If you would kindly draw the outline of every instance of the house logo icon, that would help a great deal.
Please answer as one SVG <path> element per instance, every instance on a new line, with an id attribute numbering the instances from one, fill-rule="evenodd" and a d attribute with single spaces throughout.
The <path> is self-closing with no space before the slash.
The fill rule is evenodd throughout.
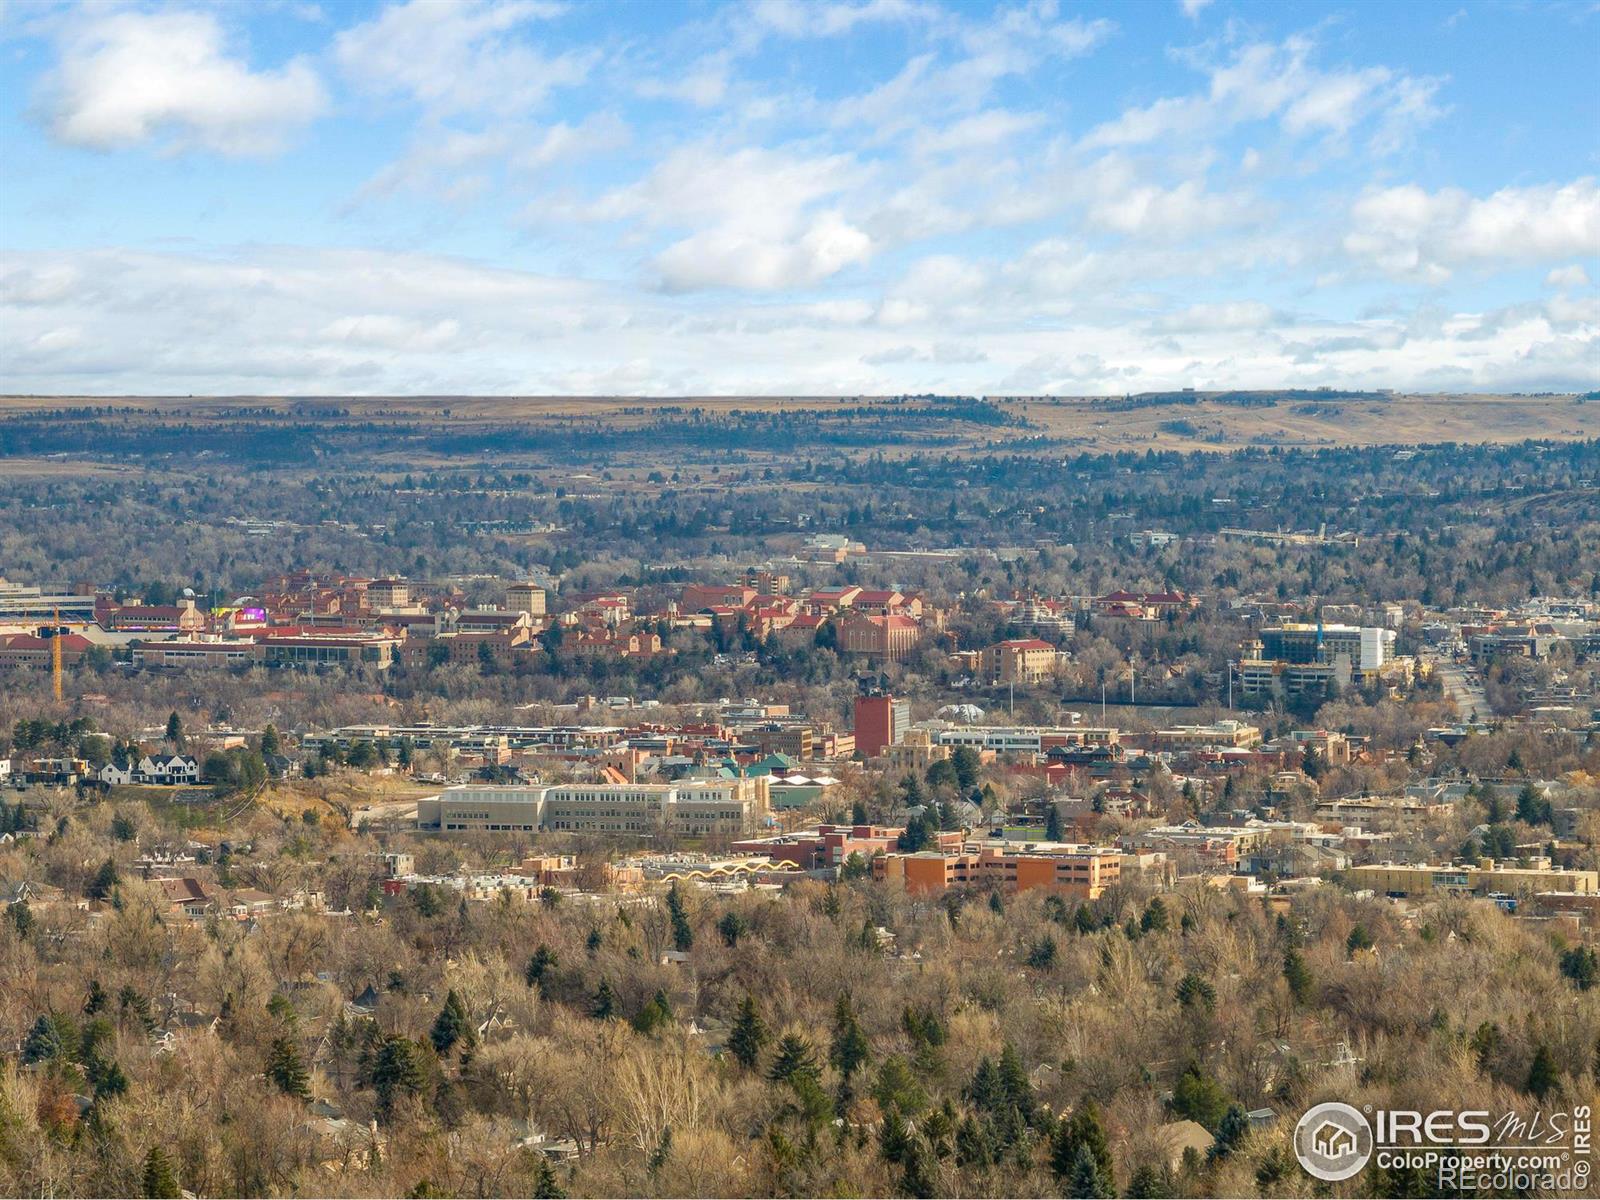
<path id="1" fill-rule="evenodd" d="M 1295 1129 L 1293 1139 L 1296 1156 L 1308 1174 L 1325 1181 L 1336 1182 L 1351 1178 L 1365 1167 L 1373 1151 L 1373 1134 L 1368 1120 L 1358 1109 L 1340 1102 L 1327 1102 L 1313 1107 L 1302 1116 Z"/>

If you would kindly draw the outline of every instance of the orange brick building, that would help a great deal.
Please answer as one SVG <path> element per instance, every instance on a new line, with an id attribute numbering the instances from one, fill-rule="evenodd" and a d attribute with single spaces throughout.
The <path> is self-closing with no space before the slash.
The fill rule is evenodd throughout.
<path id="1" fill-rule="evenodd" d="M 911 892 L 935 893 L 959 886 L 993 887 L 1011 892 L 1042 888 L 1060 895 L 1092 901 L 1120 881 L 1122 856 L 1118 851 L 1105 847 L 1059 843 L 1037 843 L 1018 850 L 968 844 L 959 850 L 925 851 L 912 854 L 888 853 L 872 860 L 874 878 L 882 880 L 900 880 Z"/>

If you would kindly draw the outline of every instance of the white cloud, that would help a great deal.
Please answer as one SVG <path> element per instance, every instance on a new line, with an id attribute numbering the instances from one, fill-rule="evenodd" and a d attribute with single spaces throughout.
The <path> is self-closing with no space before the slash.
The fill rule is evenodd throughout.
<path id="1" fill-rule="evenodd" d="M 1230 61 L 1206 66 L 1210 84 L 1206 91 L 1158 99 L 1146 105 L 1133 107 L 1090 131 L 1080 142 L 1083 149 L 1139 146 L 1162 140 L 1219 134 L 1236 125 L 1275 119 L 1291 138 L 1318 135 L 1344 136 L 1364 121 L 1376 124 L 1371 148 L 1385 153 L 1401 147 L 1410 133 L 1436 119 L 1441 111 L 1433 102 L 1440 81 L 1406 75 L 1381 66 L 1323 71 L 1310 63 L 1314 42 L 1296 35 L 1279 44 L 1253 42 L 1239 49 Z"/>
<path id="2" fill-rule="evenodd" d="M 1431 193 L 1416 185 L 1368 189 L 1351 208 L 1351 230 L 1344 239 L 1345 252 L 1388 273 L 1442 281 L 1457 267 L 1472 263 L 1508 264 L 1600 255 L 1600 189 L 1593 178 L 1582 178 L 1567 184 L 1503 189 L 1481 199 L 1453 187 Z"/>
<path id="3" fill-rule="evenodd" d="M 1180 0 L 1180 7 L 1183 15 L 1192 20 L 1198 19 L 1202 12 L 1212 4 L 1214 0 Z"/>
<path id="4" fill-rule="evenodd" d="M 1181 386 L 1265 387 L 1334 385 L 1535 390 L 1590 387 L 1600 343 L 1600 314 L 1581 302 L 1492 310 L 1401 313 L 1367 320 L 1290 319 L 1247 302 L 1212 299 L 1174 311 L 1167 300 L 1117 293 L 1129 312 L 1085 310 L 1044 322 L 1032 320 L 1019 271 L 963 278 L 980 267 L 946 255 L 916 273 L 923 297 L 886 296 L 875 312 L 855 299 L 800 305 L 738 296 L 679 298 L 428 255 L 258 246 L 222 257 L 108 251 L 14 254 L 0 262 L 0 386 L 14 391 L 423 394 L 577 394 L 623 390 L 672 394 L 867 393 L 913 390 L 1112 392 Z M 1072 287 L 1092 303 L 1116 281 L 1117 262 L 1095 265 L 1093 252 L 1057 244 L 1038 248 L 1029 269 L 1089 263 Z M 938 286 L 978 289 L 955 322 Z"/>
<path id="5" fill-rule="evenodd" d="M 1022 113 L 1001 109 L 988 109 L 937 128 L 926 128 L 918 131 L 913 143 L 914 152 L 925 155 L 991 149 L 1024 133 L 1038 129 L 1046 120 L 1040 113 Z"/>
<path id="6" fill-rule="evenodd" d="M 545 54 L 527 44 L 522 35 L 527 24 L 559 15 L 565 7 L 540 0 L 411 0 L 384 8 L 377 17 L 338 34 L 333 51 L 344 73 L 356 85 L 374 94 L 404 96 L 439 116 L 472 113 L 506 116 L 524 113 L 542 104 L 550 91 L 586 80 L 598 56 L 592 50 Z"/>
<path id="7" fill-rule="evenodd" d="M 694 230 L 656 255 L 654 265 L 668 291 L 729 287 L 767 290 L 813 284 L 871 256 L 871 236 L 847 219 L 832 200 L 863 182 L 866 173 L 847 155 L 819 156 L 753 147 L 727 152 L 702 144 L 678 148 L 637 183 L 610 193 L 591 206 L 591 215 L 603 219 L 635 220 L 650 228 Z"/>
<path id="8" fill-rule="evenodd" d="M 1001 10 L 993 19 L 957 27 L 955 39 L 962 53 L 951 61 L 929 51 L 912 56 L 895 76 L 873 88 L 834 103 L 831 115 L 835 126 L 865 125 L 881 140 L 908 129 L 919 129 L 935 115 L 980 109 L 1003 79 L 1024 75 L 1053 60 L 1069 60 L 1090 53 L 1116 33 L 1117 25 L 1110 20 L 1057 19 L 1057 7 L 1053 0 L 1037 0 L 1019 7 Z"/>
<path id="9" fill-rule="evenodd" d="M 1086 212 L 1086 219 L 1093 227 L 1127 236 L 1173 241 L 1257 220 L 1263 211 L 1261 205 L 1243 193 L 1219 193 L 1208 191 L 1201 181 L 1189 179 L 1169 188 L 1134 180 L 1124 164 L 1104 164 L 1105 169 L 1088 173 L 1086 179 L 1098 178 L 1103 181 Z"/>
<path id="10" fill-rule="evenodd" d="M 929 18 L 935 13 L 931 6 L 906 0 L 862 0 L 852 3 L 841 0 L 757 0 L 747 12 L 758 27 L 785 37 L 830 37 L 848 33 L 863 23 L 886 21 L 903 21 Z"/>
<path id="11" fill-rule="evenodd" d="M 1552 288 L 1573 289 L 1588 287 L 1591 280 L 1582 264 L 1572 264 L 1567 266 L 1553 269 L 1546 276 L 1545 285 Z"/>
<path id="12" fill-rule="evenodd" d="M 336 318 L 323 327 L 319 334 L 321 338 L 354 346 L 411 352 L 443 349 L 459 344 L 462 335 L 459 321 L 447 318 L 432 322 L 422 322 L 385 314 L 366 314 Z"/>
<path id="13" fill-rule="evenodd" d="M 37 107 L 53 137 L 72 145 L 107 151 L 159 139 L 173 150 L 204 149 L 231 155 L 259 155 L 279 150 L 290 133 L 319 116 L 327 105 L 321 81 L 304 58 L 295 58 L 277 70 L 255 71 L 243 59 L 229 54 L 217 17 L 207 12 L 115 12 L 96 18 L 93 8 L 66 26 L 59 65 L 42 81 Z"/>
<path id="14" fill-rule="evenodd" d="M 1228 302 L 1199 304 L 1158 319 L 1153 325 L 1161 331 L 1175 332 L 1258 330 L 1266 327 L 1274 321 L 1274 313 L 1267 305 L 1254 301 Z"/>
<path id="15" fill-rule="evenodd" d="M 676 292 L 723 287 L 769 290 L 809 286 L 871 256 L 871 238 L 833 211 L 818 214 L 800 229 L 776 236 L 734 221 L 694 234 L 666 248 L 654 261 L 666 290 Z"/>
<path id="16" fill-rule="evenodd" d="M 711 108 L 721 103 L 727 95 L 730 84 L 730 66 L 727 54 L 718 54 L 705 57 L 684 74 L 670 79 L 655 78 L 640 80 L 635 86 L 636 93 L 646 98 L 662 98 L 678 100 L 698 108 Z"/>

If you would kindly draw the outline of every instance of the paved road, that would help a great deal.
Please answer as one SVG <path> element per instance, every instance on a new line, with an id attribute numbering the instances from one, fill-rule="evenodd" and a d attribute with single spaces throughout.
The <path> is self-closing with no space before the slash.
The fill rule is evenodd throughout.
<path id="1" fill-rule="evenodd" d="M 1448 659 L 1435 659 L 1435 668 L 1439 673 L 1445 694 L 1455 700 L 1460 720 L 1489 719 L 1491 712 L 1479 673 L 1473 665 L 1457 663 Z"/>

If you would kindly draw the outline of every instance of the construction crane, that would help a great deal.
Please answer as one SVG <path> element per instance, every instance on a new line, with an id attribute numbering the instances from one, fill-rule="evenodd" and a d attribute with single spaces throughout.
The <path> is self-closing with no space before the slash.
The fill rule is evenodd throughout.
<path id="1" fill-rule="evenodd" d="M 60 622 L 59 607 L 53 610 L 53 629 L 51 662 L 52 670 L 52 682 L 54 699 L 59 702 L 63 699 L 63 674 L 62 643 L 64 630 Z"/>
<path id="2" fill-rule="evenodd" d="M 39 629 L 40 637 L 48 640 L 50 645 L 53 697 L 59 702 L 63 697 L 63 675 L 62 638 L 66 631 L 61 625 L 58 607 L 53 612 L 52 625 Z"/>

